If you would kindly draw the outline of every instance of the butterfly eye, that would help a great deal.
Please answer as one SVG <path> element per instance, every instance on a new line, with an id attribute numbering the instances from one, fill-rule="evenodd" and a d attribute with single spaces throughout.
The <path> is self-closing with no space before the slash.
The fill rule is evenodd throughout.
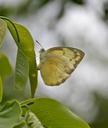
<path id="1" fill-rule="evenodd" d="M 40 53 L 46 52 L 44 51 L 46 50 L 42 48 L 40 51 Z"/>

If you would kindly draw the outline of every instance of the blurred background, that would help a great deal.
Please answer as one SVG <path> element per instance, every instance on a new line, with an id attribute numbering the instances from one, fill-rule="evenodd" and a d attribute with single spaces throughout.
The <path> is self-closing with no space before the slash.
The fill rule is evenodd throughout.
<path id="1" fill-rule="evenodd" d="M 108 0 L 22 0 L 0 0 L 0 15 L 7 16 L 15 21 L 20 23 L 27 27 L 33 36 L 34 40 L 38 40 L 42 45 L 46 49 L 57 46 L 64 46 L 75 47 L 81 49 L 85 52 L 85 57 L 71 76 L 68 80 L 58 87 L 49 87 L 45 86 L 39 74 L 39 84 L 37 92 L 35 97 L 48 97 L 56 99 L 66 105 L 75 113 L 88 122 L 91 126 L 91 128 L 108 128 Z M 16 46 L 10 34 L 7 31 L 7 35 L 4 41 L 4 46 L 0 49 L 9 56 L 10 62 L 14 67 L 15 64 Z M 36 46 L 37 51 L 38 51 L 37 44 Z"/>

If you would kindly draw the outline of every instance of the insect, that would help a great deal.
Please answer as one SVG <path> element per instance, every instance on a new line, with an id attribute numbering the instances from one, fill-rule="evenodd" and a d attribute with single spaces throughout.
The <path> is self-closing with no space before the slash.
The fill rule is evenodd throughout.
<path id="1" fill-rule="evenodd" d="M 51 86 L 55 86 L 59 85 L 65 81 L 71 74 L 75 69 L 80 62 L 84 56 L 84 52 L 76 48 L 68 47 L 54 47 L 47 50 L 44 50 L 43 47 L 40 51 L 40 63 L 38 67 L 38 68 L 40 71 L 42 77 L 45 84 Z"/>

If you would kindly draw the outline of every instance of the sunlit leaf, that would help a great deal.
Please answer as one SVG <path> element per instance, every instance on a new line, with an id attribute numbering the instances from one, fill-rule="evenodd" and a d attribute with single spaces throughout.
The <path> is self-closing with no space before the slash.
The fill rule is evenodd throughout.
<path id="1" fill-rule="evenodd" d="M 37 85 L 37 71 L 36 64 L 35 55 L 34 46 L 34 42 L 31 35 L 27 29 L 22 25 L 15 23 L 4 17 L 2 17 L 7 23 L 8 28 L 10 31 L 18 47 L 18 49 L 20 49 L 23 53 L 25 56 L 26 57 L 22 59 L 25 59 L 24 62 L 27 62 L 28 60 L 29 69 L 29 80 L 30 78 L 31 92 L 33 98 Z M 25 83 L 26 85 L 27 75 L 25 71 L 23 74 L 23 76 L 20 72 L 20 78 L 22 78 L 22 79 L 19 86 L 21 87 L 21 84 L 23 89 L 24 85 Z M 27 66 L 19 66 L 16 68 L 20 68 L 15 70 L 18 71 L 22 70 L 22 68 L 24 68 L 23 71 L 24 71 L 28 70 L 27 68 L 28 68 Z M 22 65 L 22 62 L 18 60 L 17 59 L 17 64 L 15 65 Z M 17 72 L 16 75 L 18 74 Z"/>
<path id="2" fill-rule="evenodd" d="M 24 108 L 24 104 L 28 105 L 31 111 L 36 114 L 36 115 L 42 123 L 42 124 L 44 127 L 57 128 L 90 128 L 88 124 L 81 119 L 69 110 L 69 109 L 58 102 L 54 100 L 45 98 L 39 98 L 41 99 L 36 99 L 30 100 L 30 103 L 29 100 L 24 103 L 23 102 L 23 106 Z"/>
<path id="3" fill-rule="evenodd" d="M 12 73 L 12 69 L 8 59 L 4 54 L 0 53 L 0 75 L 2 79 L 3 80 L 4 80 L 6 76 L 10 75 Z"/>
<path id="4" fill-rule="evenodd" d="M 3 93 L 2 80 L 0 76 L 0 78 L 0 103 L 2 100 Z"/>
<path id="5" fill-rule="evenodd" d="M 21 113 L 21 111 L 19 103 L 16 101 L 8 101 L 7 103 L 2 106 L 0 106 L 0 128 L 11 128 L 15 125 L 20 121 Z"/>
<path id="6" fill-rule="evenodd" d="M 7 26 L 5 22 L 5 20 L 4 22 L 1 18 L 0 20 L 0 47 L 2 44 L 2 42 L 6 33 Z"/>

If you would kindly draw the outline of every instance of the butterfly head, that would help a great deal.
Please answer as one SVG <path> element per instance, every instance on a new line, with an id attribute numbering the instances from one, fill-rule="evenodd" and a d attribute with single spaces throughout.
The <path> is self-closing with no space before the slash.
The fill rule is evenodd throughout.
<path id="1" fill-rule="evenodd" d="M 39 52 L 41 53 L 44 53 L 45 51 L 45 49 L 43 48 L 42 49 L 41 48 Z"/>
<path id="2" fill-rule="evenodd" d="M 46 50 L 42 48 L 39 52 L 40 54 L 40 59 L 41 61 L 43 57 L 44 58 Z"/>

